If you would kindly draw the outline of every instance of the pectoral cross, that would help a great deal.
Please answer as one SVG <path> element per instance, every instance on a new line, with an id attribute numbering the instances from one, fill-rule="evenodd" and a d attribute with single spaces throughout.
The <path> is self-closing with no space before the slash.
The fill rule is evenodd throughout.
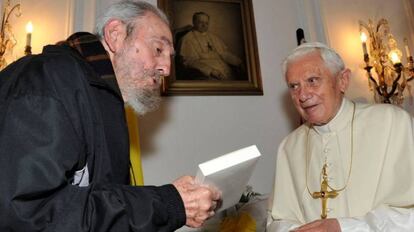
<path id="1" fill-rule="evenodd" d="M 207 42 L 207 46 L 209 51 L 212 51 L 213 50 L 213 46 L 209 43 L 211 42 Z"/>
<path id="2" fill-rule="evenodd" d="M 327 170 L 327 164 L 324 164 L 322 171 L 322 177 L 323 179 L 321 183 L 321 188 L 320 192 L 314 192 L 312 195 L 313 198 L 316 199 L 320 198 L 322 203 L 322 208 L 321 219 L 326 219 L 327 217 L 327 200 L 330 198 L 335 198 L 338 194 L 339 193 L 335 190 L 329 191 Z"/>

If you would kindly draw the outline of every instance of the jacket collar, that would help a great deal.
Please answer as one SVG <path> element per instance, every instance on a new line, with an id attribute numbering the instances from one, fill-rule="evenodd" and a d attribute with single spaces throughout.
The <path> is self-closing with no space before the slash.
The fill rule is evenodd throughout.
<path id="1" fill-rule="evenodd" d="M 122 98 L 121 92 L 117 83 L 112 63 L 107 52 L 100 41 L 97 36 L 87 32 L 79 32 L 72 34 L 66 41 L 58 42 L 58 49 L 64 47 L 68 46 L 72 48 L 72 51 L 75 51 L 76 55 L 87 62 L 96 74 L 100 77 L 96 79 L 96 75 L 88 75 L 88 79 L 91 84 L 109 88 Z M 45 48 L 46 50 L 49 48 Z"/>

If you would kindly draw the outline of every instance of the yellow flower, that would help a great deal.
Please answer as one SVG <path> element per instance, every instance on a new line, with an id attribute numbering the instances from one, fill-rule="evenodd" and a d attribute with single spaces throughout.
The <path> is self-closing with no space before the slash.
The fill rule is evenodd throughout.
<path id="1" fill-rule="evenodd" d="M 220 225 L 220 232 L 255 232 L 256 230 L 256 222 L 249 214 L 245 212 L 241 212 L 239 215 L 235 216 L 229 216 L 223 219 L 223 220 Z"/>

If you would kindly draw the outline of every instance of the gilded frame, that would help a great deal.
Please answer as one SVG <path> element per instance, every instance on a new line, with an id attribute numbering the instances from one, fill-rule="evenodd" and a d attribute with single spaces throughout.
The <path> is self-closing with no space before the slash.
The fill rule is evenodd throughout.
<path id="1" fill-rule="evenodd" d="M 174 45 L 176 52 L 176 56 L 172 59 L 171 72 L 170 77 L 163 77 L 161 92 L 163 96 L 180 95 L 263 95 L 262 83 L 261 78 L 254 18 L 252 4 L 252 0 L 158 0 L 158 7 L 166 13 L 170 20 L 174 38 Z M 176 59 L 180 56 L 177 46 L 178 42 L 176 37 L 182 28 L 189 28 L 192 24 L 192 17 L 194 13 L 200 11 L 205 12 L 209 15 L 210 21 L 209 31 L 223 36 L 223 40 L 232 52 L 238 53 L 242 63 L 238 65 L 239 70 L 236 75 L 230 76 L 234 78 L 225 80 L 207 79 L 191 79 L 197 75 L 178 75 L 182 69 L 177 68 L 182 67 L 182 63 Z"/>

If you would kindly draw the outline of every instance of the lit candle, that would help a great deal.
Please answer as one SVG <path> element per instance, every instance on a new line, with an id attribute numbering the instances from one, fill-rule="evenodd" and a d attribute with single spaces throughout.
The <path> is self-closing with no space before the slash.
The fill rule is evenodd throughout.
<path id="1" fill-rule="evenodd" d="M 408 45 L 408 41 L 406 38 L 404 39 L 405 49 L 407 59 L 411 56 L 410 51 Z"/>
<path id="2" fill-rule="evenodd" d="M 395 51 L 391 51 L 390 53 L 390 57 L 393 64 L 401 63 L 400 59 L 398 55 Z"/>
<path id="3" fill-rule="evenodd" d="M 362 46 L 364 55 L 368 54 L 367 49 L 366 43 L 367 39 L 367 37 L 365 33 L 363 32 L 361 32 L 360 38 L 362 42 Z"/>
<path id="4" fill-rule="evenodd" d="M 29 21 L 26 26 L 27 37 L 26 38 L 26 46 L 30 47 L 31 45 L 31 38 L 33 30 L 33 26 L 31 21 Z"/>

